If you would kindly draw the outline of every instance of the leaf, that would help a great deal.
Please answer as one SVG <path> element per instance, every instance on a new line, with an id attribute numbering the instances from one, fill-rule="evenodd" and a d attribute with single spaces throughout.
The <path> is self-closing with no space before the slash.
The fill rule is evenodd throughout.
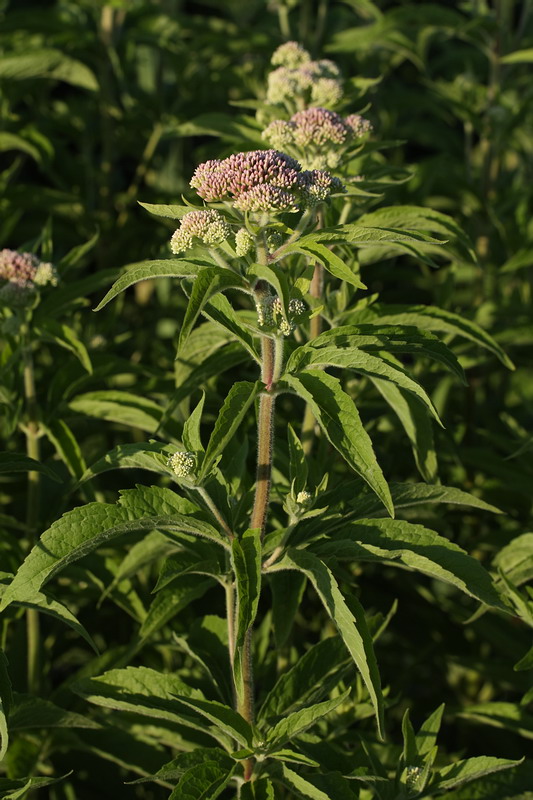
<path id="1" fill-rule="evenodd" d="M 23 730 L 35 728 L 77 728 L 98 729 L 102 727 L 99 723 L 87 717 L 60 707 L 49 700 L 24 694 L 15 694 L 10 720 L 10 730 Z"/>
<path id="2" fill-rule="evenodd" d="M 229 771 L 235 763 L 233 759 L 223 750 L 217 747 L 196 747 L 193 751 L 180 753 L 173 759 L 162 766 L 155 774 L 143 777 L 131 782 L 133 784 L 138 784 L 153 781 L 163 781 L 170 782 L 178 780 L 189 770 L 193 767 L 203 764 L 205 762 L 211 762 Z"/>
<path id="3" fill-rule="evenodd" d="M 198 317 L 204 307 L 212 297 L 228 288 L 243 288 L 247 285 L 240 276 L 227 269 L 215 266 L 209 266 L 199 272 L 193 284 L 179 336 L 178 349 L 181 352 Z"/>
<path id="4" fill-rule="evenodd" d="M 331 444 L 338 450 L 355 472 L 363 478 L 382 501 L 390 515 L 394 517 L 394 509 L 389 489 L 375 456 L 370 438 L 362 425 L 355 403 L 342 389 L 340 381 L 324 372 L 311 370 L 295 375 L 285 375 L 284 380 L 295 392 L 309 403 L 317 420 Z"/>
<path id="5" fill-rule="evenodd" d="M 276 293 L 282 304 L 284 317 L 287 318 L 290 295 L 290 291 L 289 282 L 285 270 L 273 264 L 268 265 L 252 264 L 248 269 L 248 275 L 267 282 L 276 289 Z"/>
<path id="6" fill-rule="evenodd" d="M 299 359 L 298 370 L 305 369 L 309 366 L 330 366 L 353 370 L 359 373 L 391 382 L 397 386 L 409 392 L 421 402 L 438 423 L 442 425 L 437 412 L 431 400 L 423 388 L 404 370 L 384 359 L 354 348 L 323 347 L 312 350 L 310 349 Z"/>
<path id="7" fill-rule="evenodd" d="M 412 326 L 388 325 L 379 325 L 377 319 L 375 324 L 344 325 L 325 331 L 306 345 L 297 349 L 291 356 L 288 363 L 293 367 L 298 365 L 302 356 L 305 360 L 308 351 L 324 347 L 356 348 L 379 355 L 384 351 L 388 353 L 405 353 L 430 358 L 441 363 L 457 376 L 462 383 L 466 385 L 464 371 L 453 352 L 430 331 L 420 330 Z"/>
<path id="8" fill-rule="evenodd" d="M 92 365 L 89 355 L 85 346 L 78 337 L 74 330 L 68 326 L 53 319 L 47 319 L 40 324 L 35 330 L 36 335 L 46 340 L 51 341 L 68 350 L 78 359 L 86 371 L 90 374 L 92 373 Z"/>
<path id="9" fill-rule="evenodd" d="M 98 648 L 90 635 L 84 627 L 66 606 L 42 592 L 34 592 L 28 591 L 22 600 L 13 601 L 15 605 L 25 608 L 30 608 L 46 614 L 58 620 L 67 625 L 85 640 L 97 654 Z M 0 587 L 0 597 L 3 594 L 2 589 L 5 587 Z"/>
<path id="10" fill-rule="evenodd" d="M 154 204 L 137 201 L 139 205 L 145 209 L 150 213 L 156 216 L 179 220 L 186 214 L 191 212 L 192 207 L 188 205 L 178 205 Z"/>
<path id="11" fill-rule="evenodd" d="M 9 132 L 3 131 L 0 134 L 0 152 L 5 152 L 11 150 L 18 150 L 31 156 L 36 162 L 41 163 L 42 161 L 42 155 L 38 148 L 34 146 L 31 142 L 21 136 Z"/>
<path id="12" fill-rule="evenodd" d="M 165 475 L 171 475 L 172 471 L 167 465 L 168 459 L 175 450 L 174 446 L 153 441 L 140 443 L 119 445 L 109 452 L 102 458 L 86 470 L 80 479 L 80 484 L 90 480 L 97 475 L 115 469 L 141 469 Z"/>
<path id="13" fill-rule="evenodd" d="M 143 280 L 154 279 L 161 277 L 173 277 L 177 278 L 196 277 L 202 269 L 212 266 L 206 263 L 175 259 L 164 259 L 160 260 L 138 262 L 128 266 L 125 272 L 121 275 L 94 310 L 99 311 L 119 294 L 131 286 Z"/>
<path id="14" fill-rule="evenodd" d="M 238 539 L 233 539 L 232 550 L 238 604 L 236 618 L 236 647 L 242 647 L 247 632 L 253 624 L 257 613 L 261 587 L 261 529 L 249 529 Z"/>
<path id="15" fill-rule="evenodd" d="M 30 789 L 37 789 L 57 783 L 67 777 L 70 773 L 59 778 L 35 777 L 15 779 L 8 779 L 0 778 L 0 797 L 4 800 L 19 800 L 25 796 Z"/>
<path id="16" fill-rule="evenodd" d="M 225 399 L 216 421 L 213 431 L 209 440 L 199 473 L 199 481 L 204 480 L 211 470 L 217 458 L 231 439 L 239 426 L 253 401 L 263 387 L 259 381 L 253 383 L 246 381 L 241 381 L 234 383 Z"/>
<path id="17" fill-rule="evenodd" d="M 329 714 L 346 700 L 350 693 L 351 689 L 347 689 L 344 693 L 336 697 L 290 713 L 267 731 L 267 743 L 269 747 L 276 748 L 307 730 L 318 720 Z"/>
<path id="18" fill-rule="evenodd" d="M 290 460 L 289 469 L 289 481 L 295 495 L 306 488 L 308 473 L 308 467 L 302 444 L 295 432 L 290 422 L 287 427 Z"/>
<path id="19" fill-rule="evenodd" d="M 325 246 L 316 241 L 307 240 L 304 236 L 304 240 L 300 239 L 295 247 L 304 253 L 314 258 L 325 267 L 328 272 L 338 279 L 344 281 L 357 288 L 367 288 L 357 275 L 341 259 Z"/>
<path id="20" fill-rule="evenodd" d="M 258 713 L 258 721 L 286 715 L 318 701 L 329 694 L 338 684 L 348 664 L 352 662 L 340 635 L 324 639 L 308 649 L 296 662 L 293 666 L 281 675 L 265 699 Z M 282 576 L 284 572 L 272 574 L 272 578 Z"/>
<path id="21" fill-rule="evenodd" d="M 71 475 L 76 479 L 80 479 L 86 469 L 86 465 L 79 445 L 71 430 L 64 420 L 55 416 L 46 423 L 48 424 L 40 423 L 47 436 L 54 446 L 58 454 L 66 465 Z"/>
<path id="22" fill-rule="evenodd" d="M 146 640 L 183 609 L 187 607 L 192 601 L 204 595 L 215 583 L 211 578 L 200 580 L 196 574 L 189 574 L 176 579 L 169 585 L 161 589 L 156 595 L 141 626 L 140 635 L 142 639 Z"/>
<path id="23" fill-rule="evenodd" d="M 227 620 L 219 616 L 210 615 L 195 620 L 191 626 L 186 639 L 174 636 L 175 641 L 200 664 L 219 691 L 222 700 L 229 704 L 233 702 L 233 679 L 231 673 L 228 646 L 228 639 Z"/>
<path id="24" fill-rule="evenodd" d="M 522 763 L 524 759 L 517 761 L 487 756 L 481 756 L 458 761 L 439 770 L 437 780 L 431 784 L 428 788 L 431 794 L 438 792 L 451 790 L 490 774 L 514 767 Z"/>
<path id="25" fill-rule="evenodd" d="M 529 581 L 533 578 L 533 533 L 527 532 L 515 538 L 507 545 L 501 549 L 494 559 L 494 565 L 499 568 L 512 583 L 518 586 Z"/>
<path id="26" fill-rule="evenodd" d="M 426 755 L 432 751 L 436 744 L 438 735 L 440 728 L 445 707 L 444 702 L 429 716 L 421 726 L 416 738 L 416 743 L 417 753 L 422 756 Z"/>
<path id="27" fill-rule="evenodd" d="M 336 800 L 335 796 L 326 794 L 303 777 L 292 770 L 281 762 L 276 765 L 276 768 L 274 775 L 278 781 L 305 800 Z"/>
<path id="28" fill-rule="evenodd" d="M 397 415 L 411 443 L 416 464 L 423 479 L 429 483 L 435 483 L 438 476 L 438 464 L 435 449 L 432 424 L 426 413 L 421 409 L 420 404 L 414 401 L 411 395 L 390 382 L 373 377 L 370 379 L 381 394 Z"/>
<path id="29" fill-rule="evenodd" d="M 36 471 L 44 474 L 48 477 L 57 482 L 61 482 L 61 479 L 54 470 L 38 461 L 23 454 L 8 452 L 0 453 L 0 473 L 8 473 L 19 472 Z"/>
<path id="30" fill-rule="evenodd" d="M 69 269 L 78 266 L 83 259 L 84 256 L 93 250 L 99 239 L 100 233 L 97 229 L 94 234 L 84 243 L 75 246 L 62 257 L 58 264 L 59 271 L 62 275 Z"/>
<path id="31" fill-rule="evenodd" d="M 183 443 L 188 451 L 196 453 L 203 453 L 204 449 L 202 444 L 200 432 L 200 427 L 205 399 L 205 393 L 202 393 L 202 397 L 192 413 L 188 417 L 184 425 L 183 433 L 182 437 Z"/>
<path id="32" fill-rule="evenodd" d="M 101 419 L 135 427 L 153 433 L 158 429 L 163 409 L 155 402 L 147 398 L 126 392 L 111 390 L 101 390 L 78 395 L 70 402 L 68 407 L 74 412 Z"/>
<path id="33" fill-rule="evenodd" d="M 0 650 L 0 763 L 2 762 L 7 750 L 9 739 L 8 727 L 7 722 L 12 702 L 12 697 L 11 684 L 8 671 L 8 663 L 3 651 L 4 650 Z"/>
<path id="34" fill-rule="evenodd" d="M 361 675 L 369 693 L 376 717 L 379 735 L 383 737 L 384 705 L 378 668 L 374 653 L 372 639 L 368 631 L 363 610 L 353 595 L 350 600 L 356 616 L 350 610 L 331 572 L 323 562 L 313 554 L 307 551 L 290 548 L 276 568 L 295 569 L 304 573 L 312 583 L 326 610 L 337 628 Z"/>
<path id="35" fill-rule="evenodd" d="M 248 722 L 230 707 L 215 701 L 211 701 L 197 698 L 192 696 L 182 696 L 177 693 L 176 698 L 186 706 L 196 711 L 207 719 L 226 734 L 235 739 L 238 743 L 244 747 L 251 746 L 253 735 L 252 729 Z"/>
<path id="36" fill-rule="evenodd" d="M 378 324 L 385 323 L 389 324 L 412 325 L 423 330 L 438 331 L 463 337 L 490 351 L 508 368 L 514 370 L 514 365 L 507 355 L 492 337 L 476 323 L 457 314 L 434 306 L 389 306 L 384 305 L 380 306 L 373 306 L 373 311 L 380 315 L 376 320 Z"/>
<path id="37" fill-rule="evenodd" d="M 344 522 L 341 541 L 336 537 L 334 541 L 319 543 L 314 549 L 322 555 L 331 556 L 342 559 L 346 557 L 354 560 L 381 559 L 390 560 L 394 566 L 395 561 L 431 577 L 449 583 L 468 595 L 500 610 L 509 611 L 501 599 L 489 574 L 478 561 L 470 556 L 461 548 L 435 532 L 420 525 L 401 520 L 379 519 L 368 519 L 355 522 Z"/>
<path id="38" fill-rule="evenodd" d="M 20 53 L 13 53 L 8 56 L 4 55 L 0 60 L 0 78 L 14 80 L 23 80 L 41 78 L 61 80 L 74 86 L 93 91 L 98 91 L 98 83 L 93 72 L 81 62 L 66 55 L 62 51 L 51 48 L 43 48 L 31 50 L 26 49 Z"/>
<path id="39" fill-rule="evenodd" d="M 500 63 L 505 64 L 528 63 L 533 62 L 533 48 L 528 48 L 514 51 L 505 55 L 500 58 Z"/>
<path id="40" fill-rule="evenodd" d="M 190 769 L 183 775 L 178 784 L 170 796 L 168 800 L 215 800 L 227 786 L 237 766 L 235 763 L 230 769 L 221 767 L 218 762 L 211 761 L 206 759 L 203 763 L 195 766 Z"/>
<path id="41" fill-rule="evenodd" d="M 522 736 L 528 739 L 533 739 L 533 715 L 527 713 L 523 707 L 515 703 L 499 702 L 488 702 L 469 706 L 464 711 L 458 712 L 457 716 L 470 722 L 475 722 L 496 727 Z"/>
<path id="42" fill-rule="evenodd" d="M 170 537 L 180 533 L 202 536 L 217 542 L 223 546 L 229 547 L 225 538 L 214 528 L 205 522 L 176 513 L 171 516 L 159 516 L 131 519 L 131 511 L 123 506 L 103 503 L 90 503 L 66 513 L 49 528 L 30 552 L 16 574 L 12 582 L 6 589 L 2 598 L 0 610 L 17 601 L 24 602 L 28 594 L 36 591 L 55 574 L 69 564 L 87 554 L 112 538 L 129 533 L 161 529 Z"/>

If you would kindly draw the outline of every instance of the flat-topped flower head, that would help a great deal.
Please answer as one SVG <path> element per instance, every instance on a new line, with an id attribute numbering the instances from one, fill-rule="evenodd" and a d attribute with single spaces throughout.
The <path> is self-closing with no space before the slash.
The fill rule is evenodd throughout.
<path id="1" fill-rule="evenodd" d="M 302 180 L 305 181 L 305 189 L 308 208 L 316 205 L 328 199 L 331 194 L 344 192 L 345 188 L 341 180 L 324 170 L 310 170 L 302 173 Z"/>
<path id="2" fill-rule="evenodd" d="M 36 286 L 41 287 L 48 285 L 56 286 L 58 282 L 57 272 L 51 263 L 43 262 L 34 254 L 6 249 L 2 249 L 0 253 L 0 280 L 4 280 L 22 289 L 32 289 Z"/>
<path id="3" fill-rule="evenodd" d="M 247 191 L 240 194 L 234 203 L 234 207 L 243 212 L 264 212 L 277 213 L 296 212 L 302 209 L 302 204 L 300 199 L 290 192 L 270 184 L 260 184 Z"/>
<path id="4" fill-rule="evenodd" d="M 170 244 L 172 252 L 178 254 L 192 247 L 197 239 L 204 244 L 214 246 L 219 244 L 228 238 L 231 232 L 231 228 L 225 219 L 218 211 L 210 209 L 191 211 L 181 219 L 180 226 L 173 234 Z"/>
<path id="5" fill-rule="evenodd" d="M 372 130 L 371 123 L 359 115 L 353 114 L 344 119 L 337 113 L 323 107 L 313 107 L 296 112 L 289 120 L 273 120 L 261 134 L 272 145 L 283 148 L 297 155 L 304 167 L 310 169 L 336 168 L 342 160 L 343 155 L 350 146 L 356 143 L 357 139 Z"/>
<path id="6" fill-rule="evenodd" d="M 272 56 L 271 61 L 272 65 L 287 67 L 292 69 L 311 61 L 311 57 L 308 51 L 295 41 L 289 41 L 278 47 Z"/>

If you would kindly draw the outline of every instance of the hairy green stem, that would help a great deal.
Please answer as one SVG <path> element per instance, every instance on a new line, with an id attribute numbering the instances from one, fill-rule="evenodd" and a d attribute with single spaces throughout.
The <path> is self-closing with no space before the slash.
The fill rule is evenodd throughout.
<path id="1" fill-rule="evenodd" d="M 195 489 L 201 497 L 209 510 L 217 522 L 222 531 L 227 535 L 230 540 L 234 540 L 234 534 L 230 527 L 206 490 L 200 486 L 196 486 Z"/>
<path id="2" fill-rule="evenodd" d="M 24 348 L 24 369 L 23 373 L 27 420 L 25 425 L 26 447 L 27 455 L 36 461 L 40 460 L 38 410 L 36 395 L 33 360 L 30 347 Z M 26 613 L 27 643 L 27 680 L 28 692 L 35 694 L 39 692 L 39 666 L 40 658 L 39 647 L 40 635 L 39 616 L 36 609 L 28 609 Z M 28 476 L 28 489 L 26 519 L 30 540 L 30 547 L 35 543 L 39 513 L 39 503 L 40 473 L 36 471 L 29 471 Z"/>

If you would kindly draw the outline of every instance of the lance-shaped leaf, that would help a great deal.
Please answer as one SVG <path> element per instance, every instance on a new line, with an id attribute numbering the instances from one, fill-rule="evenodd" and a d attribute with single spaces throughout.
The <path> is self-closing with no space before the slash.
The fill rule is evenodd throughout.
<path id="1" fill-rule="evenodd" d="M 12 779 L 0 778 L 0 797 L 4 800 L 20 800 L 25 797 L 30 789 L 37 789 L 57 783 L 67 777 L 69 774 L 56 778 L 35 777 Z"/>
<path id="2" fill-rule="evenodd" d="M 222 452 L 237 430 L 254 399 L 262 388 L 262 384 L 258 382 L 253 383 L 245 381 L 241 381 L 234 384 L 230 390 L 219 413 L 203 459 L 199 474 L 199 481 L 203 480 L 210 472 L 217 458 Z"/>
<path id="3" fill-rule="evenodd" d="M 6 588 L 1 601 L 0 610 L 17 601 L 24 601 L 28 595 L 38 591 L 43 584 L 64 567 L 94 550 L 105 542 L 122 535 L 142 531 L 162 530 L 171 538 L 183 533 L 207 538 L 229 548 L 226 538 L 210 525 L 200 520 L 179 514 L 132 519 L 130 510 L 121 506 L 102 503 L 91 503 L 66 513 L 49 528 L 30 552 L 19 569 L 10 585 Z"/>
<path id="4" fill-rule="evenodd" d="M 49 420 L 47 424 L 41 423 L 41 426 L 47 437 L 54 446 L 59 456 L 63 460 L 72 476 L 76 479 L 80 479 L 86 469 L 86 464 L 80 447 L 72 431 L 65 421 L 59 418 L 54 413 L 54 418 Z"/>
<path id="5" fill-rule="evenodd" d="M 192 207 L 188 205 L 178 205 L 174 204 L 170 205 L 166 204 L 154 204 L 137 201 L 139 205 L 145 209 L 150 213 L 156 216 L 178 220 L 192 211 Z"/>
<path id="6" fill-rule="evenodd" d="M 29 695 L 15 693 L 13 697 L 13 705 L 10 717 L 10 730 L 24 730 L 34 728 L 67 728 L 98 729 L 102 727 L 98 722 L 82 715 L 60 707 L 51 701 Z"/>
<path id="7" fill-rule="evenodd" d="M 231 334 L 250 354 L 258 364 L 261 364 L 261 358 L 254 342 L 253 336 L 241 321 L 228 300 L 224 295 L 220 294 L 212 297 L 205 307 L 203 312 L 206 317 L 219 325 Z"/>
<path id="8" fill-rule="evenodd" d="M 165 764 L 152 775 L 144 776 L 129 783 L 134 784 L 139 784 L 154 781 L 164 781 L 173 782 L 178 780 L 189 770 L 193 767 L 200 765 L 206 762 L 213 762 L 224 768 L 228 771 L 235 765 L 235 761 L 223 749 L 216 747 L 196 747 L 193 751 L 180 753 L 169 762 Z"/>
<path id="9" fill-rule="evenodd" d="M 292 770 L 285 764 L 285 763 L 281 762 L 276 765 L 273 775 L 275 780 L 288 788 L 298 796 L 306 800 L 339 800 L 334 795 L 324 792 L 308 780 Z"/>
<path id="10" fill-rule="evenodd" d="M 478 561 L 470 556 L 459 546 L 424 526 L 401 520 L 379 519 L 361 519 L 356 522 L 346 521 L 342 528 L 342 537 L 320 542 L 312 548 L 322 556 L 331 556 L 342 559 L 367 560 L 384 559 L 399 563 L 429 576 L 451 584 L 472 597 L 501 610 L 509 611 L 501 599 L 489 574 Z"/>
<path id="11" fill-rule="evenodd" d="M 509 759 L 486 756 L 481 756 L 458 761 L 439 770 L 437 779 L 427 789 L 428 795 L 437 794 L 450 791 L 468 783 L 488 775 L 520 765 L 523 760 L 514 761 Z"/>
<path id="12" fill-rule="evenodd" d="M 515 703 L 501 702 L 488 702 L 469 706 L 457 716 L 470 722 L 476 722 L 506 730 L 517 734 L 528 739 L 533 739 L 533 715 L 528 713 L 524 707 Z"/>
<path id="13" fill-rule="evenodd" d="M 309 403 L 317 420 L 330 442 L 341 454 L 356 473 L 362 477 L 383 503 L 390 515 L 394 517 L 394 509 L 389 488 L 376 459 L 370 438 L 363 426 L 354 402 L 343 390 L 339 380 L 323 372 L 311 370 L 294 375 L 285 375 L 283 379 L 296 393 Z"/>
<path id="14" fill-rule="evenodd" d="M 196 453 L 203 452 L 204 450 L 201 439 L 200 431 L 200 427 L 205 399 L 205 393 L 202 393 L 202 397 L 193 411 L 189 416 L 185 422 L 182 437 L 183 443 L 188 451 Z"/>
<path id="15" fill-rule="evenodd" d="M 215 800 L 224 791 L 237 767 L 236 762 L 230 767 L 223 767 L 216 761 L 205 759 L 203 763 L 195 765 L 184 773 L 175 789 L 170 795 L 169 800 Z"/>
<path id="16" fill-rule="evenodd" d="M 348 664 L 352 664 L 349 654 L 340 636 L 329 637 L 314 645 L 302 655 L 294 665 L 280 676 L 266 698 L 258 713 L 258 721 L 292 713 L 310 704 L 318 702 L 330 692 L 339 682 Z M 293 572 L 277 572 L 272 577 L 287 574 L 293 580 Z"/>
<path id="17" fill-rule="evenodd" d="M 156 595 L 141 626 L 140 635 L 142 640 L 146 640 L 183 609 L 196 599 L 202 596 L 215 585 L 215 581 L 210 578 L 200 580 L 196 574 L 189 574 L 173 581 L 171 585 L 164 587 Z"/>
<path id="18" fill-rule="evenodd" d="M 243 288 L 247 285 L 240 276 L 227 269 L 215 266 L 211 266 L 202 270 L 193 283 L 184 319 L 181 328 L 179 337 L 178 350 L 181 351 L 199 315 L 208 301 L 215 295 L 229 288 Z"/>
<path id="19" fill-rule="evenodd" d="M 269 748 L 277 748 L 304 732 L 314 724 L 317 720 L 321 719 L 329 714 L 346 700 L 352 690 L 348 689 L 343 693 L 336 697 L 298 710 L 289 714 L 277 723 L 267 731 L 267 744 Z"/>
<path id="20" fill-rule="evenodd" d="M 322 347 L 315 349 L 308 349 L 299 360 L 298 370 L 319 366 L 330 366 L 353 370 L 359 373 L 391 382 L 397 386 L 409 392 L 425 405 L 427 409 L 437 422 L 442 425 L 435 407 L 422 386 L 412 378 L 406 371 L 384 359 L 355 348 Z"/>
<path id="21" fill-rule="evenodd" d="M 80 479 L 80 484 L 102 473 L 117 469 L 141 469 L 165 475 L 171 475 L 172 471 L 167 465 L 168 458 L 175 452 L 175 448 L 167 444 L 152 441 L 140 443 L 119 445 L 109 452 L 86 470 Z"/>
<path id="22" fill-rule="evenodd" d="M 293 569 L 303 572 L 312 583 L 326 610 L 337 628 L 361 675 L 369 693 L 376 717 L 379 735 L 383 737 L 384 713 L 384 704 L 379 673 L 373 647 L 372 638 L 368 630 L 363 609 L 355 597 L 350 598 L 350 609 L 342 594 L 333 575 L 326 565 L 310 551 L 290 549 L 275 569 Z"/>
<path id="23" fill-rule="evenodd" d="M 73 411 L 93 417 L 139 428 L 150 433 L 155 433 L 159 425 L 163 409 L 155 402 L 147 398 L 126 392 L 111 390 L 102 390 L 77 395 L 69 404 L 69 408 Z"/>
<path id="24" fill-rule="evenodd" d="M 53 319 L 49 319 L 44 321 L 35 329 L 35 333 L 45 340 L 53 342 L 61 347 L 70 351 L 77 358 L 88 373 L 92 373 L 92 366 L 90 358 L 86 348 L 73 329 L 63 323 L 60 323 Z"/>
<path id="25" fill-rule="evenodd" d="M 414 326 L 423 330 L 438 331 L 455 335 L 465 338 L 490 351 L 509 369 L 514 369 L 514 365 L 507 355 L 490 334 L 488 333 L 476 323 L 458 314 L 433 306 L 377 305 L 372 308 L 372 314 L 376 314 L 376 323 L 380 325 L 384 323 Z"/>
<path id="26" fill-rule="evenodd" d="M 289 284 L 286 272 L 282 268 L 275 265 L 267 265 L 253 264 L 248 270 L 248 275 L 268 282 L 275 290 L 282 304 L 284 315 L 287 316 L 290 297 L 290 293 Z"/>
<path id="27" fill-rule="evenodd" d="M 454 353 L 431 332 L 406 325 L 368 324 L 344 325 L 325 331 L 307 344 L 295 350 L 288 361 L 288 368 L 297 368 L 301 358 L 305 359 L 307 351 L 311 349 L 334 346 L 360 349 L 370 353 L 404 353 L 426 357 L 441 363 L 457 376 L 462 383 L 466 384 L 464 372 Z"/>
<path id="28" fill-rule="evenodd" d="M 99 311 L 119 294 L 131 286 L 143 280 L 154 279 L 161 277 L 173 277 L 177 278 L 196 277 L 203 269 L 212 266 L 207 262 L 182 260 L 178 259 L 157 260 L 138 262 L 128 266 L 125 271 L 114 284 L 94 310 Z"/>
<path id="29" fill-rule="evenodd" d="M 230 707 L 218 702 L 200 699 L 195 696 L 177 694 L 175 698 L 186 706 L 196 711 L 212 723 L 216 727 L 233 738 L 244 747 L 251 746 L 253 734 L 252 729 L 248 722 L 239 714 Z"/>
<path id="30" fill-rule="evenodd" d="M 61 480 L 55 471 L 46 465 L 24 454 L 8 452 L 2 452 L 0 455 L 0 473 L 8 473 L 34 471 L 40 472 L 55 481 L 60 482 Z"/>
<path id="31" fill-rule="evenodd" d="M 357 288 L 367 288 L 356 273 L 326 246 L 305 236 L 305 241 L 299 240 L 295 247 L 301 252 L 313 258 L 325 267 L 328 272 L 338 279 L 344 281 Z"/>
<path id="32" fill-rule="evenodd" d="M 436 483 L 438 466 L 434 442 L 432 423 L 427 414 L 411 394 L 399 388 L 391 382 L 382 380 L 375 377 L 371 377 L 372 382 L 398 417 L 411 443 L 416 465 L 423 479 L 429 483 Z"/>
<path id="33" fill-rule="evenodd" d="M 236 582 L 237 599 L 238 603 L 236 621 L 236 647 L 242 646 L 247 632 L 254 622 L 257 612 L 261 588 L 261 531 L 257 529 L 248 529 L 239 539 L 235 539 L 232 544 L 232 551 Z"/>

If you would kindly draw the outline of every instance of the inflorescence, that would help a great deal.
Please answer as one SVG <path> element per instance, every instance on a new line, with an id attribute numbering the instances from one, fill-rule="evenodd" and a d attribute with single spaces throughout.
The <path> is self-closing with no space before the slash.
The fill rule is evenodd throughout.
<path id="1" fill-rule="evenodd" d="M 272 295 L 267 295 L 257 303 L 258 324 L 262 327 L 271 328 L 275 328 L 280 335 L 289 336 L 294 329 L 296 324 L 295 319 L 301 316 L 305 313 L 306 309 L 305 303 L 301 300 L 296 298 L 289 301 L 288 308 L 288 319 L 284 319 L 283 308 L 280 298 Z"/>
<path id="2" fill-rule="evenodd" d="M 211 160 L 199 165 L 194 174 L 190 184 L 206 202 L 226 200 L 232 201 L 236 209 L 242 212 L 265 212 L 270 213 L 297 212 L 326 199 L 334 192 L 344 191 L 340 180 L 318 170 L 302 171 L 300 164 L 293 157 L 272 149 L 245 152 L 234 154 L 223 160 Z"/>
<path id="3" fill-rule="evenodd" d="M 210 209 L 190 211 L 181 219 L 180 226 L 173 234 L 170 244 L 172 252 L 177 254 L 192 247 L 196 239 L 205 245 L 217 245 L 227 239 L 231 233 L 231 229 L 225 219 L 218 211 Z"/>
<path id="4" fill-rule="evenodd" d="M 343 96 L 343 90 L 338 67 L 331 60 L 325 59 L 313 61 L 309 53 L 296 42 L 287 42 L 276 50 L 272 56 L 271 63 L 278 68 L 268 75 L 267 94 L 266 98 L 268 103 L 277 104 L 301 108 L 309 104 L 329 107 L 338 105 Z"/>
<path id="5" fill-rule="evenodd" d="M 34 254 L 16 251 L 4 248 L 0 253 L 0 299 L 5 303 L 14 307 L 24 307 L 33 302 L 37 295 L 38 290 L 48 285 L 56 286 L 58 282 L 58 275 L 53 265 L 47 262 L 43 262 Z"/>
<path id="6" fill-rule="evenodd" d="M 179 451 L 175 453 L 168 459 L 167 464 L 172 470 L 177 477 L 182 478 L 189 476 L 194 472 L 196 465 L 196 461 L 194 453 L 186 451 Z"/>
<path id="7" fill-rule="evenodd" d="M 263 138 L 274 147 L 295 152 L 305 168 L 312 169 L 334 168 L 338 166 L 346 150 L 353 145 L 363 136 L 372 131 L 372 125 L 368 120 L 357 114 L 352 114 L 343 119 L 338 113 L 323 108 L 317 107 L 299 111 L 294 114 L 289 121 L 277 119 L 271 122 L 263 132 Z"/>

